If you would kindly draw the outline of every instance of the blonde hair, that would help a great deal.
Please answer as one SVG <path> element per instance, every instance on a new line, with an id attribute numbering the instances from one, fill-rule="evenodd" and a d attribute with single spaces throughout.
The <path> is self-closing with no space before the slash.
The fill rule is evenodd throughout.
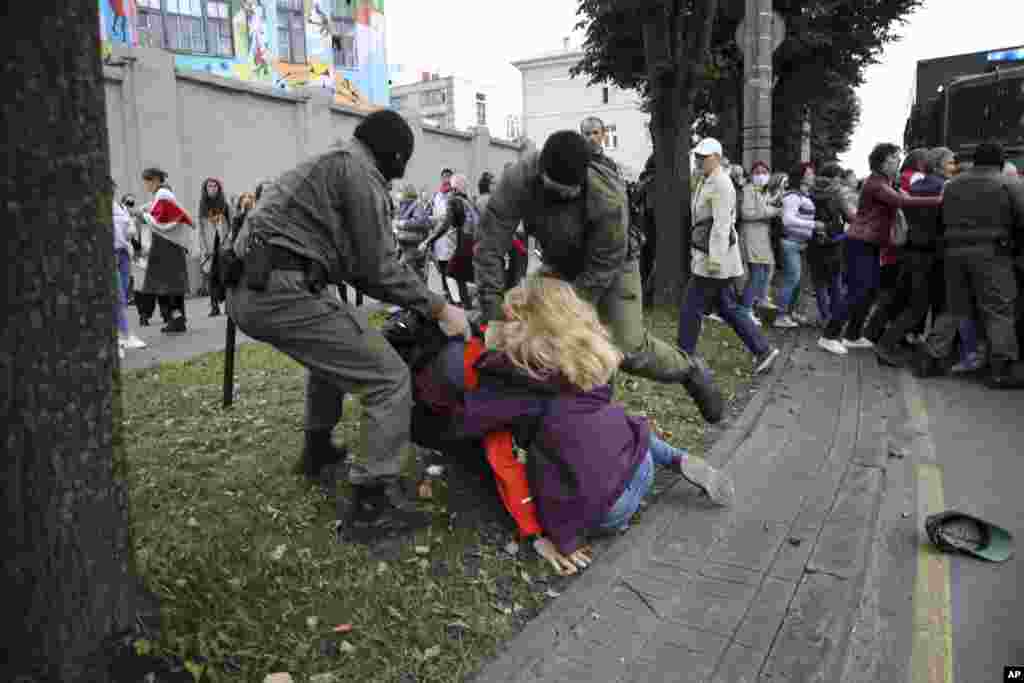
<path id="1" fill-rule="evenodd" d="M 555 372 L 559 372 L 572 384 L 585 391 L 607 384 L 622 359 L 622 354 L 612 343 L 610 334 L 600 322 L 595 308 L 579 297 L 571 286 L 563 280 L 533 274 L 505 294 L 505 320 L 498 345 L 514 364 L 536 379 L 546 380 Z"/>

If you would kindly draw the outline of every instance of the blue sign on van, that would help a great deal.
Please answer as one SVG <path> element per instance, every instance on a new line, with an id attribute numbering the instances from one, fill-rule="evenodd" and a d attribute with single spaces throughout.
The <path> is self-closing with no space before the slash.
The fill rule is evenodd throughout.
<path id="1" fill-rule="evenodd" d="M 1024 61 L 1024 47 L 1020 47 L 1011 49 L 989 52 L 987 55 L 987 62 L 993 62 L 1016 61 Z"/>

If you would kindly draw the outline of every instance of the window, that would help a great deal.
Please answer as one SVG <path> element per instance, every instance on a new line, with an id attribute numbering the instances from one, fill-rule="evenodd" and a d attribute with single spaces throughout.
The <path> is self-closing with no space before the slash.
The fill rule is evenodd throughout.
<path id="1" fill-rule="evenodd" d="M 203 24 L 202 8 L 200 0 L 165 0 L 165 23 L 167 39 L 167 45 L 173 50 L 203 53 L 207 52 L 207 42 Z"/>
<path id="2" fill-rule="evenodd" d="M 609 104 L 609 87 L 602 87 L 602 104 Z"/>
<path id="3" fill-rule="evenodd" d="M 437 90 L 425 91 L 420 94 L 421 106 L 436 106 L 445 104 L 446 100 L 446 95 L 444 90 L 439 89 Z"/>
<path id="4" fill-rule="evenodd" d="M 279 58 L 283 61 L 294 64 L 306 64 L 305 37 L 305 25 L 303 0 L 277 0 Z"/>
<path id="5" fill-rule="evenodd" d="M 138 7 L 138 21 L 139 41 L 141 46 L 162 48 L 166 47 L 163 36 L 163 17 L 161 7 L 161 0 L 139 0 Z"/>
<path id="6" fill-rule="evenodd" d="M 228 0 L 138 0 L 138 28 L 140 45 L 147 47 L 158 47 L 172 50 L 232 57 L 234 52 Z"/>
<path id="7" fill-rule="evenodd" d="M 618 140 L 616 126 L 615 124 L 606 124 L 606 134 L 603 146 L 606 150 L 614 150 L 618 149 Z"/>
<path id="8" fill-rule="evenodd" d="M 359 66 L 356 42 L 355 21 L 349 17 L 332 17 L 334 63 L 335 67 L 350 68 L 355 68 Z"/>
<path id="9" fill-rule="evenodd" d="M 221 56 L 233 57 L 233 45 L 231 27 L 231 20 L 227 0 L 207 0 L 207 29 L 210 40 L 211 53 Z"/>

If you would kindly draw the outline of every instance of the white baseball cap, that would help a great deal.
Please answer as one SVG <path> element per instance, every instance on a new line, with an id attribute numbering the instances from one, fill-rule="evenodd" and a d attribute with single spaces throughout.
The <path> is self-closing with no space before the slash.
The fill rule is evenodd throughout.
<path id="1" fill-rule="evenodd" d="M 700 141 L 693 151 L 694 155 L 707 156 L 716 155 L 723 156 L 723 149 L 721 144 L 718 140 L 709 137 Z"/>

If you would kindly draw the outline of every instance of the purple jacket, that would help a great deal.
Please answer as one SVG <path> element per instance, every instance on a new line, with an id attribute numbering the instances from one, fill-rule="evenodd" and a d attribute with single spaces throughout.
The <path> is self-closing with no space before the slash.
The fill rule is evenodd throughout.
<path id="1" fill-rule="evenodd" d="M 574 552 L 581 544 L 583 531 L 598 525 L 621 495 L 649 448 L 650 432 L 646 419 L 627 415 L 623 407 L 611 400 L 611 386 L 605 385 L 584 393 L 555 375 L 547 382 L 534 380 L 512 364 L 504 354 L 488 351 L 478 360 L 479 388 L 466 394 L 464 429 L 468 435 L 479 436 L 496 429 L 512 429 L 520 444 L 528 446 L 527 473 L 539 520 L 548 536 L 563 554 Z"/>

